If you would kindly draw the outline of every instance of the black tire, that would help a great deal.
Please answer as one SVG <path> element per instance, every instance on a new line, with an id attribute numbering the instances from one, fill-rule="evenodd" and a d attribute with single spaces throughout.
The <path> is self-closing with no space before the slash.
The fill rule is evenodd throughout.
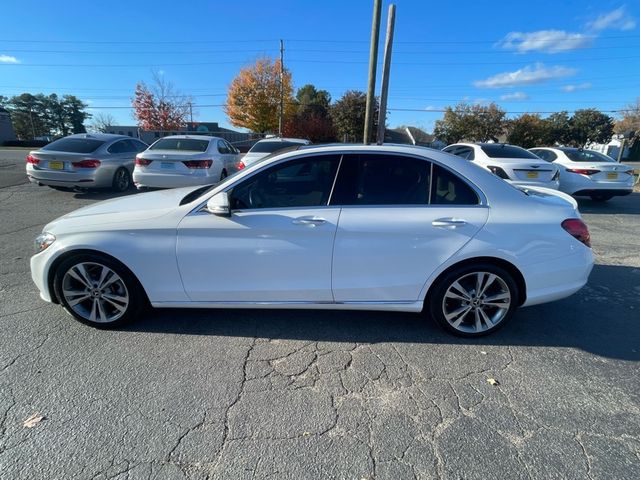
<path id="1" fill-rule="evenodd" d="M 54 278 L 54 290 L 58 299 L 67 312 L 79 321 L 96 328 L 106 329 L 119 327 L 139 317 L 147 303 L 146 296 L 140 284 L 133 274 L 121 264 L 104 255 L 87 253 L 72 256 L 66 259 L 57 267 Z M 103 267 L 113 273 L 103 277 Z M 98 284 L 101 278 L 105 286 L 101 288 Z M 88 283 L 92 284 L 90 289 Z"/>
<path id="2" fill-rule="evenodd" d="M 121 167 L 116 170 L 112 183 L 112 189 L 117 192 L 124 192 L 128 190 L 132 187 L 132 179 L 131 174 L 127 168 Z"/>
<path id="3" fill-rule="evenodd" d="M 223 169 L 220 176 L 220 181 L 223 181 L 226 177 L 227 179 L 228 174 L 226 170 L 224 169 Z"/>
<path id="4" fill-rule="evenodd" d="M 590 197 L 593 201 L 600 202 L 604 202 L 609 200 L 614 197 L 611 195 L 593 194 L 595 195 L 591 195 Z"/>
<path id="5" fill-rule="evenodd" d="M 479 263 L 464 266 L 452 270 L 443 275 L 433 287 L 428 297 L 428 304 L 426 309 L 434 320 L 445 330 L 457 336 L 466 337 L 480 337 L 491 333 L 502 327 L 511 319 L 518 304 L 519 294 L 517 285 L 511 274 L 501 267 L 486 263 Z M 487 282 L 481 290 L 482 296 L 476 298 L 477 282 L 480 275 Z M 462 287 L 469 300 L 455 292 L 463 292 L 453 285 L 457 283 Z M 493 299 L 490 297 L 498 297 L 508 295 L 508 300 L 500 298 Z M 483 302 L 493 300 L 490 305 Z M 496 278 L 490 282 L 492 274 Z M 478 323 L 482 327 L 478 330 Z M 460 312 L 457 316 L 453 314 Z M 459 322 L 458 327 L 454 325 Z"/>

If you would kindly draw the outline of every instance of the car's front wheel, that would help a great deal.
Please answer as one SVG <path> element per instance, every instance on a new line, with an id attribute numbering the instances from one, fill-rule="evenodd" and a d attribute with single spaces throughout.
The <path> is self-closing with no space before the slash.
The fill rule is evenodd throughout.
<path id="1" fill-rule="evenodd" d="M 446 330 L 458 336 L 475 337 L 488 334 L 502 327 L 512 316 L 518 302 L 518 287 L 511 274 L 502 268 L 489 264 L 477 264 L 464 266 L 453 270 L 444 275 L 435 286 L 430 296 L 429 309 L 432 318 Z"/>
<path id="2" fill-rule="evenodd" d="M 145 295 L 136 278 L 125 268 L 117 262 L 105 256 L 97 254 L 80 254 L 64 260 L 58 267 L 54 277 L 54 289 L 57 297 L 67 311 L 79 321 L 98 328 L 112 328 L 123 325 L 138 316 L 145 304 Z"/>

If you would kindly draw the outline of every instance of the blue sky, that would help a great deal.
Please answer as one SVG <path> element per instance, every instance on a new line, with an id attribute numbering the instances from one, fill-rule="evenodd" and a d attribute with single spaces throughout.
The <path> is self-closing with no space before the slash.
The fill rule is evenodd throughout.
<path id="1" fill-rule="evenodd" d="M 194 97 L 196 121 L 218 121 L 221 126 L 230 127 L 222 108 L 229 83 L 242 67 L 263 56 L 278 56 L 279 38 L 285 41 L 285 65 L 291 70 L 296 88 L 310 82 L 338 98 L 348 89 L 366 90 L 373 0 L 331 1 L 153 1 L 117 2 L 3 0 L 0 36 L 0 95 L 10 96 L 24 92 L 74 94 L 90 104 L 92 113 L 108 112 L 121 124 L 134 124 L 129 106 L 137 81 L 150 81 L 154 71 L 161 73 L 183 93 Z M 592 107 L 605 111 L 619 110 L 640 96 L 640 1 L 593 1 L 466 1 L 444 2 L 397 0 L 394 52 L 390 84 L 388 125 L 415 125 L 430 131 L 442 108 L 461 102 L 496 102 L 513 116 L 521 112 L 548 112 Z M 379 65 L 382 58 L 388 3 L 383 1 Z"/>

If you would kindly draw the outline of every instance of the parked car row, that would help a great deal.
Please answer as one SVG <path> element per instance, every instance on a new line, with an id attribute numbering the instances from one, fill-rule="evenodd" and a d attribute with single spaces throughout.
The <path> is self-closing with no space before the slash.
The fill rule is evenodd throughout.
<path id="1" fill-rule="evenodd" d="M 606 201 L 614 197 L 631 194 L 635 181 L 633 168 L 598 152 L 576 148 L 562 147 L 540 147 L 527 150 L 517 146 L 495 143 L 457 143 L 445 147 L 443 151 L 474 162 L 510 183 L 517 185 L 540 186 L 559 190 L 573 196 L 588 196 L 597 201 Z"/>
<path id="2" fill-rule="evenodd" d="M 222 180 L 261 158 L 279 150 L 311 143 L 307 139 L 269 138 L 256 142 L 244 158 L 238 149 L 222 138 L 198 135 L 178 135 L 163 137 L 149 146 L 140 140 L 121 135 L 105 134 L 76 134 L 55 141 L 38 150 L 30 152 L 26 159 L 27 176 L 31 182 L 60 189 L 85 188 L 110 188 L 120 192 L 127 190 L 134 184 L 138 189 L 157 188 L 171 188 L 212 184 Z"/>

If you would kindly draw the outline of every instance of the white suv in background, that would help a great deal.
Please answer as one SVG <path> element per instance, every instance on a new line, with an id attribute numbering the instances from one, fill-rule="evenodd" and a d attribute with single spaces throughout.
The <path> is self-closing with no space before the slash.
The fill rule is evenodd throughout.
<path id="1" fill-rule="evenodd" d="M 496 143 L 457 143 L 446 147 L 443 151 L 472 161 L 485 168 L 504 180 L 517 185 L 527 185 L 558 189 L 559 185 L 560 172 L 557 166 L 544 161 L 532 153 L 518 146 Z"/>
<path id="2" fill-rule="evenodd" d="M 596 151 L 567 147 L 537 147 L 529 150 L 547 162 L 552 162 L 560 167 L 560 190 L 574 196 L 588 196 L 595 201 L 606 201 L 615 196 L 621 196 L 631 194 L 636 181 L 633 174 L 634 170 L 631 166 L 619 163 L 612 158 Z"/>
<path id="3" fill-rule="evenodd" d="M 305 139 L 293 138 L 271 137 L 256 142 L 242 159 L 243 165 L 248 166 L 256 161 L 280 150 L 292 147 L 312 144 L 309 140 Z"/>

